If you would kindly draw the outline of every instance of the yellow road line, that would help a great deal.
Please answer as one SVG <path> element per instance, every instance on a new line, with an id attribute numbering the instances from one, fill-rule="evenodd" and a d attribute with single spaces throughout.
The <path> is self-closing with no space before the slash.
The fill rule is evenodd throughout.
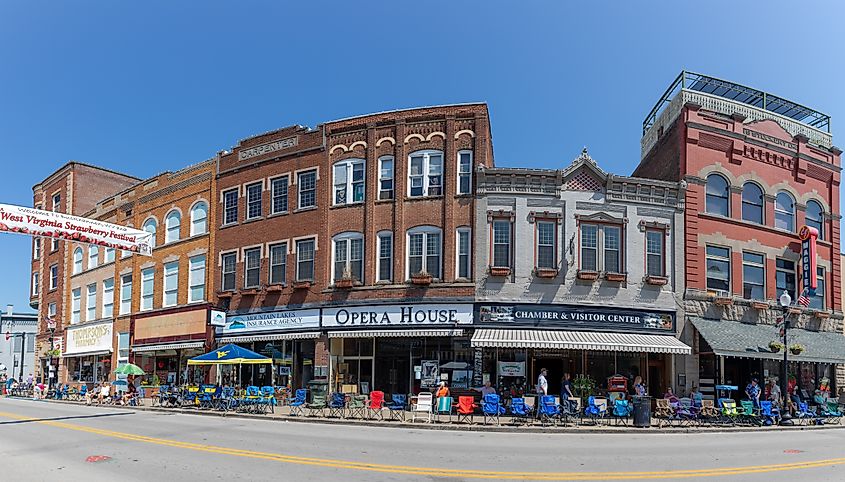
<path id="1" fill-rule="evenodd" d="M 410 475 L 423 475 L 437 477 L 457 477 L 477 479 L 500 479 L 563 480 L 582 481 L 614 479 L 619 480 L 657 479 L 730 476 L 826 467 L 845 464 L 845 457 L 841 458 L 770 465 L 699 469 L 655 471 L 611 472 L 517 472 L 419 467 L 381 464 L 296 456 L 239 449 L 172 440 L 114 431 L 55 421 L 43 420 L 0 411 L 0 417 L 31 422 L 63 429 L 78 431 L 109 437 L 164 446 L 204 452 L 303 465 Z"/>

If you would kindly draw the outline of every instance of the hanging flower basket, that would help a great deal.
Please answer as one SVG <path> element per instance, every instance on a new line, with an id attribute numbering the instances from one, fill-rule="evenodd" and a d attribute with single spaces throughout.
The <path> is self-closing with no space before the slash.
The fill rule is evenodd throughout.
<path id="1" fill-rule="evenodd" d="M 794 344 L 789 347 L 789 349 L 791 354 L 796 355 L 800 355 L 805 349 L 802 345 L 798 344 Z"/>
<path id="2" fill-rule="evenodd" d="M 780 342 L 776 341 L 771 341 L 768 346 L 770 350 L 774 353 L 778 353 L 784 349 L 784 344 Z"/>

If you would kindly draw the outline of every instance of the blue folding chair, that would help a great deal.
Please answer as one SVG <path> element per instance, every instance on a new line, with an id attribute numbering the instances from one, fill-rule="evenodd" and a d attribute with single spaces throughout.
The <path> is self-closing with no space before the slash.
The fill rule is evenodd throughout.
<path id="1" fill-rule="evenodd" d="M 810 410 L 807 402 L 799 402 L 798 407 L 795 411 L 795 418 L 797 418 L 800 424 L 804 424 L 817 423 L 818 418 L 816 414 Z"/>
<path id="2" fill-rule="evenodd" d="M 307 395 L 307 389 L 298 389 L 295 391 L 295 395 L 294 400 L 289 402 L 290 410 L 290 415 L 293 416 L 299 415 L 304 417 L 304 410 L 306 405 Z"/>
<path id="3" fill-rule="evenodd" d="M 277 403 L 275 396 L 275 388 L 272 386 L 264 386 L 260 388 L 261 402 L 261 406 L 264 412 L 274 413 L 274 410 Z"/>
<path id="4" fill-rule="evenodd" d="M 510 399 L 511 401 L 510 410 L 513 417 L 513 424 L 527 423 L 526 424 L 531 422 L 531 416 L 533 412 L 531 408 L 525 404 L 524 398 L 520 397 Z"/>
<path id="5" fill-rule="evenodd" d="M 550 423 L 555 425 L 560 418 L 561 408 L 555 401 L 555 397 L 551 395 L 544 395 L 540 397 L 539 406 L 539 414 L 542 426 L 545 426 Z"/>
<path id="6" fill-rule="evenodd" d="M 80 388 L 76 395 L 78 401 L 85 401 L 86 396 L 88 391 L 88 386 L 83 384 Z"/>
<path id="7" fill-rule="evenodd" d="M 771 401 L 761 401 L 760 415 L 763 421 L 763 425 L 769 426 L 778 424 L 780 420 L 780 414 L 779 410 L 775 407 Z"/>
<path id="8" fill-rule="evenodd" d="M 391 394 L 391 400 L 384 405 L 389 411 L 389 415 L 391 420 L 405 421 L 405 413 L 407 405 L 407 395 L 401 394 Z"/>
<path id="9" fill-rule="evenodd" d="M 495 421 L 496 425 L 499 425 L 500 420 L 499 419 L 500 415 L 505 413 L 505 408 L 501 403 L 499 395 L 495 394 L 487 394 L 483 396 L 482 403 L 482 410 L 484 417 L 484 424 L 487 424 L 488 420 Z"/>
<path id="10" fill-rule="evenodd" d="M 220 392 L 220 388 L 214 385 L 201 385 L 198 394 L 199 404 L 199 408 L 204 409 L 213 409 Z"/>
<path id="11" fill-rule="evenodd" d="M 600 406 L 596 401 L 596 397 L 590 396 L 588 399 L 587 405 L 584 409 L 584 414 L 592 423 L 597 425 L 599 422 L 605 418 L 607 414 L 606 407 Z"/>
<path id="12" fill-rule="evenodd" d="M 226 412 L 232 410 L 236 409 L 238 403 L 236 397 L 236 392 L 234 387 L 227 386 L 222 388 L 220 396 L 216 402 L 215 409 Z"/>
<path id="13" fill-rule="evenodd" d="M 617 425 L 620 423 L 626 426 L 631 415 L 633 411 L 633 407 L 630 401 L 625 399 L 615 399 L 613 405 L 613 410 L 612 414 L 616 421 Z"/>
<path id="14" fill-rule="evenodd" d="M 332 393 L 332 394 L 328 404 L 329 412 L 328 417 L 332 417 L 336 416 L 339 418 L 345 418 L 346 404 L 346 395 L 343 393 L 337 392 Z"/>

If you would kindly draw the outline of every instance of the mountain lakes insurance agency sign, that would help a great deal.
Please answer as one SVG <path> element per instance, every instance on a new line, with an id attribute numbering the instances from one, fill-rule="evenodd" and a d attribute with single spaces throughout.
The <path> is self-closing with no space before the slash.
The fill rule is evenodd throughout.
<path id="1" fill-rule="evenodd" d="M 263 313 L 256 313 L 240 315 L 227 315 L 221 333 L 225 335 L 234 335 L 244 333 L 288 331 L 304 329 L 319 329 L 320 317 L 318 309 L 308 309 L 304 310 L 286 310 Z"/>
<path id="2" fill-rule="evenodd" d="M 66 349 L 64 355 L 82 354 L 100 352 L 111 352 L 113 344 L 112 336 L 113 332 L 113 324 L 110 322 L 76 327 L 70 327 L 66 329 L 67 343 Z"/>
<path id="3" fill-rule="evenodd" d="M 652 312 L 635 310 L 561 305 L 535 304 L 479 304 L 476 325 L 499 326 L 505 325 L 517 327 L 582 329 L 586 330 L 673 333 L 675 325 L 675 314 L 671 312 Z"/>
<path id="4" fill-rule="evenodd" d="M 387 305 L 329 308 L 323 309 L 322 324 L 323 328 L 361 328 L 365 327 L 388 328 L 436 328 L 441 327 L 448 328 L 453 326 L 471 324 L 473 319 L 473 305 L 468 303 L 464 304 L 421 304 Z"/>

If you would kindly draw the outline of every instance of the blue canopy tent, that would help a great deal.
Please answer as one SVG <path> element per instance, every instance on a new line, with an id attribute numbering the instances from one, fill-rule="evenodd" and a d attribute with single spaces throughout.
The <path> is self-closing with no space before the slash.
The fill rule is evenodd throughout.
<path id="1" fill-rule="evenodd" d="M 240 367 L 244 364 L 273 364 L 273 359 L 234 344 L 229 344 L 210 352 L 193 358 L 188 360 L 188 366 L 205 365 L 239 365 L 238 373 L 240 373 Z"/>

